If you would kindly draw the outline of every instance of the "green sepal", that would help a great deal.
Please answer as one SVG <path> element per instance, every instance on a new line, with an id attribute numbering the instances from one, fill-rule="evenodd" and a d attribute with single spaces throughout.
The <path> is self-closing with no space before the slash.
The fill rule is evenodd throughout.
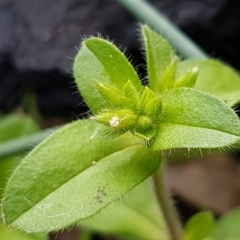
<path id="1" fill-rule="evenodd" d="M 132 110 L 128 109 L 120 109 L 118 110 L 106 110 L 106 112 L 105 113 L 97 114 L 93 119 L 100 123 L 102 123 L 107 126 L 109 126 L 116 129 L 127 129 L 127 128 L 135 126 L 137 122 L 137 117 L 135 113 Z"/>
<path id="2" fill-rule="evenodd" d="M 159 117 L 161 110 L 162 106 L 162 102 L 160 96 L 156 94 L 151 90 L 147 87 L 144 88 L 144 89 L 140 103 L 141 107 L 141 114 L 147 115 L 153 119 L 154 119 L 157 117 Z"/>
<path id="3" fill-rule="evenodd" d="M 156 96 L 155 97 L 155 98 L 149 100 L 149 102 L 145 105 L 144 110 L 146 114 L 147 115 L 153 118 L 154 121 L 157 117 L 158 118 L 162 117 L 160 115 L 162 108 L 162 101 L 160 97 Z"/>
<path id="4" fill-rule="evenodd" d="M 151 140 L 151 139 L 154 135 L 156 133 L 156 129 L 152 128 L 151 128 L 143 132 L 140 132 L 142 133 L 136 131 L 132 132 L 134 136 L 139 137 L 137 138 L 141 138 L 147 141 L 147 142 Z"/>
<path id="5" fill-rule="evenodd" d="M 97 82 L 96 81 L 96 86 L 99 92 L 109 105 L 110 107 L 115 108 L 119 107 L 126 106 L 128 99 L 124 96 L 122 94 L 120 90 L 112 85 L 107 83 Z"/>
<path id="6" fill-rule="evenodd" d="M 166 69 L 163 74 L 158 81 L 155 89 L 153 89 L 155 92 L 160 93 L 164 91 L 172 89 L 174 87 L 176 75 L 176 68 L 178 60 L 176 57 L 175 57 Z"/>
<path id="7" fill-rule="evenodd" d="M 140 94 L 142 91 L 142 87 L 141 90 L 137 90 L 130 80 L 129 79 L 125 85 L 124 84 L 123 90 L 122 90 L 125 97 L 128 98 L 128 101 L 126 105 L 125 106 L 130 108 L 136 111 L 137 111 L 138 107 L 138 105 L 140 98 Z"/>
<path id="8" fill-rule="evenodd" d="M 198 76 L 199 70 L 199 68 L 197 67 L 193 67 L 193 68 L 189 70 L 176 80 L 174 86 L 175 88 L 182 87 L 187 87 L 191 88 L 194 87 L 195 84 Z"/>

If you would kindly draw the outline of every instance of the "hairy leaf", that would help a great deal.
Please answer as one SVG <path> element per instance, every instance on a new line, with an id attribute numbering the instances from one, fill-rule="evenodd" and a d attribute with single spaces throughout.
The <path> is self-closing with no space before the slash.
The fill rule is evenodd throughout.
<path id="1" fill-rule="evenodd" d="M 162 93 L 162 118 L 157 130 L 157 132 L 150 144 L 153 149 L 164 150 L 162 149 L 181 148 L 212 148 L 223 147 L 234 143 L 239 140 L 240 132 L 240 123 L 238 117 L 231 108 L 227 107 L 221 100 L 211 95 L 195 89 L 184 88 L 172 90 Z"/>
<path id="2" fill-rule="evenodd" d="M 168 235 L 164 220 L 161 214 L 154 195 L 152 187 L 149 183 L 149 181 L 145 181 L 124 195 L 120 200 L 116 201 L 103 210 L 101 212 L 90 218 L 81 222 L 82 225 L 101 232 L 111 234 L 131 234 L 136 236 L 141 239 L 147 240 L 153 240 L 157 239 L 162 240 L 168 240 Z"/>
<path id="3" fill-rule="evenodd" d="M 160 162 L 159 153 L 146 149 L 144 142 L 126 134 L 119 138 L 113 139 L 104 139 L 97 135 L 100 125 L 91 120 L 81 120 L 68 125 L 59 130 L 35 148 L 21 163 L 15 171 L 9 181 L 6 188 L 2 205 L 6 223 L 14 227 L 26 230 L 32 232 L 42 232 L 56 230 L 70 225 L 77 221 L 91 216 L 132 188 L 148 177 L 158 166 Z"/>
<path id="4" fill-rule="evenodd" d="M 140 91 L 142 87 L 137 75 L 133 67 L 124 55 L 124 54 L 111 43 L 105 40 L 97 38 L 89 38 L 83 42 L 80 50 L 74 62 L 74 76 L 81 94 L 88 105 L 93 112 L 97 113 L 102 110 L 103 107 L 106 107 L 107 103 L 98 91 L 95 83 L 103 82 L 112 83 L 121 90 L 126 83 L 130 80 L 136 89 L 136 90 Z"/>
<path id="5" fill-rule="evenodd" d="M 211 59 L 206 59 L 202 60 L 189 60 L 181 62 L 178 66 L 178 75 L 182 74 L 193 67 L 198 66 L 199 68 L 199 74 L 195 86 L 195 88 L 212 94 L 220 98 L 226 102 L 229 106 L 233 106 L 240 102 L 240 77 L 238 73 L 231 67 L 224 64 L 219 61 Z"/>
<path id="6" fill-rule="evenodd" d="M 148 76 L 150 87 L 152 89 L 156 89 L 158 82 L 167 68 L 171 62 L 174 56 L 174 53 L 171 47 L 168 42 L 159 35 L 150 29 L 150 28 L 146 25 L 142 27 L 142 33 L 146 55 L 147 64 Z"/>

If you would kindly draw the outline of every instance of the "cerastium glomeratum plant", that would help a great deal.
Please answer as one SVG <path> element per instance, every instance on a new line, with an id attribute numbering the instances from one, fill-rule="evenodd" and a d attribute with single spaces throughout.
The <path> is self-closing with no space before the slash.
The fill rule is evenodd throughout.
<path id="1" fill-rule="evenodd" d="M 152 175 L 162 166 L 162 151 L 170 149 L 185 148 L 190 149 L 213 148 L 222 148 L 231 146 L 239 140 L 240 132 L 240 125 L 238 117 L 230 107 L 238 102 L 240 94 L 235 90 L 239 80 L 238 75 L 230 68 L 215 60 L 190 60 L 181 62 L 177 57 L 167 41 L 144 25 L 141 30 L 146 57 L 148 80 L 147 86 L 143 86 L 134 68 L 123 54 L 109 41 L 93 37 L 83 41 L 79 52 L 74 62 L 74 76 L 80 92 L 91 111 L 92 116 L 88 119 L 75 121 L 59 129 L 30 152 L 22 161 L 9 179 L 2 202 L 2 216 L 6 224 L 12 227 L 29 232 L 44 232 L 55 231 L 80 222 L 92 216 Z M 141 227 L 135 231 L 145 239 L 181 239 L 181 228 L 173 218 L 176 218 L 165 195 L 164 186 L 159 178 L 154 177 L 156 195 L 162 209 L 164 219 L 160 221 L 158 217 L 153 217 L 154 227 L 148 221 L 150 232 L 145 228 L 146 235 Z M 152 185 L 147 185 L 147 190 L 149 198 L 152 193 L 149 189 Z M 138 210 L 147 215 L 145 207 Z M 141 201 L 142 196 L 134 201 Z"/>

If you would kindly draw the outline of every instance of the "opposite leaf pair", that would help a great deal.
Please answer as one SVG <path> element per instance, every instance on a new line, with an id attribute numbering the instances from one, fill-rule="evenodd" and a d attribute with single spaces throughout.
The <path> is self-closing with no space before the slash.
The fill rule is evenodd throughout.
<path id="1" fill-rule="evenodd" d="M 178 63 L 173 51 L 167 42 L 146 26 L 142 26 L 142 33 L 146 55 L 149 85 L 149 87 L 143 87 L 133 67 L 122 53 L 112 44 L 104 40 L 96 38 L 90 38 L 83 42 L 81 50 L 75 60 L 74 67 L 74 73 L 78 87 L 86 102 L 95 116 L 92 118 L 110 127 L 107 131 L 121 134 L 125 132 L 129 131 L 134 135 L 147 140 L 150 147 L 155 150 L 161 150 L 173 148 L 211 148 L 220 147 L 232 144 L 239 139 L 240 131 L 240 126 L 238 118 L 234 112 L 222 101 L 212 95 L 196 90 L 203 88 L 201 82 L 203 78 L 197 78 L 198 74 L 198 61 L 194 65 L 188 62 L 185 64 Z M 226 81 L 219 83 L 214 77 L 214 73 L 218 73 L 219 69 L 230 69 L 216 62 L 217 66 L 213 67 L 205 71 L 200 68 L 200 75 L 205 75 L 203 84 L 206 84 L 206 78 L 211 78 L 213 84 L 224 86 Z M 211 92 L 215 91 L 213 87 L 210 87 Z M 229 92 L 229 98 L 233 97 Z M 220 88 L 216 85 L 216 90 Z M 233 76 L 235 74 L 230 71 Z"/>
<path id="2" fill-rule="evenodd" d="M 98 123 L 91 119 L 77 121 L 66 126 L 57 131 L 39 145 L 25 158 L 12 175 L 5 190 L 2 206 L 2 216 L 6 223 L 14 227 L 32 232 L 46 232 L 61 229 L 93 215 L 137 185 L 157 170 L 161 161 L 161 150 L 173 148 L 202 148 L 223 147 L 234 143 L 239 140 L 240 132 L 240 124 L 237 116 L 223 101 L 236 103 L 239 99 L 234 88 L 228 88 L 229 95 L 220 87 L 218 98 L 195 88 L 209 89 L 204 85 L 215 80 L 214 75 L 221 71 L 227 72 L 236 82 L 240 79 L 232 70 L 218 63 L 210 62 L 211 68 L 201 67 L 203 62 L 188 62 L 184 64 L 173 62 L 174 53 L 167 42 L 147 27 L 143 26 L 142 31 L 147 60 L 149 87 L 143 87 L 134 69 L 123 54 L 112 44 L 108 41 L 96 38 L 91 38 L 84 41 L 74 63 L 74 73 L 79 90 L 98 121 L 105 124 Z M 99 129 L 105 132 L 118 131 L 122 136 L 114 138 L 105 138 L 99 133 Z M 200 66 L 197 80 L 194 66 Z M 146 139 L 150 147 L 146 147 Z M 212 86 L 210 92 L 215 92 Z"/>

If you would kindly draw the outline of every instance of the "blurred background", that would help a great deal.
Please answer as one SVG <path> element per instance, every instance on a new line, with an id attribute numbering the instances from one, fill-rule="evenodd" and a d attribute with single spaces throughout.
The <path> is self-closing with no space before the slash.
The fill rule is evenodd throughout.
<path id="1" fill-rule="evenodd" d="M 117 1 L 111 0 L 23 0 L 19 1 L 13 0 L 0 0 L 0 113 L 2 117 L 11 113 L 25 114 L 32 117 L 40 129 L 47 128 L 74 120 L 85 116 L 88 110 L 76 89 L 72 73 L 73 60 L 80 46 L 81 41 L 86 37 L 99 34 L 103 37 L 111 40 L 131 57 L 133 63 L 137 66 L 141 77 L 145 77 L 144 60 L 140 50 L 141 44 L 138 32 L 139 21 Z M 218 216 L 240 205 L 240 189 L 238 153 L 232 154 L 217 154 L 202 160 L 169 166 L 167 174 L 167 181 L 176 197 L 176 203 L 181 213 L 183 222 L 200 209 L 210 209 Z M 239 70 L 240 66 L 240 0 L 149 0 L 152 4 L 170 19 L 206 51 L 211 56 L 222 60 Z M 57 238 L 54 234 L 53 238 Z"/>
<path id="2" fill-rule="evenodd" d="M 38 109 L 41 117 L 62 117 L 69 120 L 87 110 L 81 103 L 82 101 L 74 88 L 72 73 L 73 60 L 82 39 L 88 36 L 100 33 L 103 37 L 111 39 L 127 53 L 137 65 L 145 63 L 139 50 L 140 42 L 136 35 L 138 31 L 138 21 L 116 1 L 110 0 L 33 0 L 23 0 L 19 1 L 9 0 L 0 0 L 0 112 L 4 114 L 14 111 L 21 103 L 26 96 L 26 92 L 35 96 Z M 152 4 L 160 10 L 182 29 L 204 49 L 211 55 L 221 59 L 238 69 L 240 65 L 239 57 L 240 53 L 240 2 L 236 0 L 151 0 Z"/>

